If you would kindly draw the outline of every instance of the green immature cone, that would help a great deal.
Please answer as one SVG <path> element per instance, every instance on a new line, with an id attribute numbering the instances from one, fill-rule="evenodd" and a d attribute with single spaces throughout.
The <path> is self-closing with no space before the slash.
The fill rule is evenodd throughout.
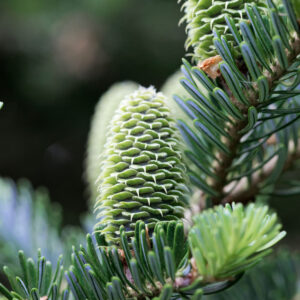
<path id="1" fill-rule="evenodd" d="M 266 6 L 266 1 L 260 0 L 232 0 L 226 1 L 222 0 L 218 1 L 214 0 L 185 0 L 183 3 L 184 16 L 181 21 L 187 22 L 186 29 L 188 36 L 186 42 L 186 48 L 193 47 L 194 51 L 193 56 L 195 60 L 202 60 L 217 55 L 217 52 L 213 41 L 214 35 L 213 30 L 217 30 L 220 35 L 224 35 L 230 44 L 235 40 L 231 33 L 225 19 L 226 16 L 231 16 L 238 27 L 238 23 L 246 17 L 245 4 L 249 3 L 256 4 L 259 10 L 263 11 Z M 239 49 L 235 47 L 234 51 L 235 55 L 239 56 Z"/>
<path id="2" fill-rule="evenodd" d="M 85 176 L 88 186 L 90 197 L 90 202 L 91 206 L 95 206 L 96 199 L 98 194 L 96 182 L 101 169 L 101 165 L 100 163 L 103 158 L 104 146 L 106 142 L 106 129 L 120 103 L 124 96 L 135 91 L 138 87 L 138 84 L 130 81 L 126 81 L 122 82 L 116 83 L 110 87 L 108 91 L 102 95 L 95 108 L 94 115 L 92 119 L 88 140 L 86 161 L 85 162 L 86 167 Z"/>
<path id="3" fill-rule="evenodd" d="M 189 119 L 186 114 L 176 102 L 173 98 L 174 95 L 177 95 L 181 97 L 185 98 L 189 97 L 189 95 L 184 88 L 180 83 L 180 79 L 184 76 L 181 70 L 177 71 L 168 78 L 165 82 L 161 88 L 162 93 L 167 97 L 167 104 L 170 109 L 173 116 L 175 120 L 180 119 L 182 119 L 189 123 Z"/>
<path id="4" fill-rule="evenodd" d="M 157 93 L 153 87 L 147 88 L 140 87 L 137 91 L 125 97 L 121 102 L 108 128 L 107 139 L 99 179 L 99 195 L 96 205 L 98 223 L 95 228 L 102 228 L 101 232 L 105 233 L 106 241 L 118 244 L 120 235 L 120 226 L 124 225 L 126 234 L 129 238 L 134 235 L 135 225 L 138 220 L 142 220 L 148 228 L 150 237 L 155 224 L 159 221 L 177 220 L 183 217 L 184 208 L 186 201 L 185 197 L 186 185 L 185 168 L 179 148 L 180 143 L 174 121 L 170 116 L 170 112 L 166 104 L 166 99 L 162 93 Z"/>

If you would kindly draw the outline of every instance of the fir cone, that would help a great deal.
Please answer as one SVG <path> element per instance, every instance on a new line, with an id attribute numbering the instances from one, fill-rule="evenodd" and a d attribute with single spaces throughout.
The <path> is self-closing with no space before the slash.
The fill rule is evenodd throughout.
<path id="1" fill-rule="evenodd" d="M 227 0 L 222 1 L 212 0 L 185 0 L 183 4 L 183 8 L 185 15 L 181 21 L 185 21 L 187 24 L 186 29 L 188 36 L 186 42 L 186 48 L 193 47 L 194 51 L 193 56 L 195 60 L 202 60 L 217 55 L 217 54 L 213 41 L 214 36 L 213 29 L 217 29 L 220 35 L 225 35 L 228 42 L 231 43 L 234 39 L 226 23 L 225 16 L 228 15 L 234 19 L 237 26 L 241 20 L 246 17 L 245 4 L 250 3 L 256 4 L 260 11 L 263 11 L 266 6 L 266 1 L 260 0 Z M 239 49 L 235 48 L 233 50 L 237 57 L 239 54 Z"/>
<path id="2" fill-rule="evenodd" d="M 98 194 L 96 182 L 101 170 L 101 163 L 103 156 L 104 146 L 106 142 L 106 133 L 107 127 L 120 103 L 125 96 L 135 91 L 138 87 L 137 83 L 129 81 L 116 83 L 110 87 L 108 91 L 102 95 L 97 104 L 95 110 L 91 123 L 87 146 L 87 153 L 85 163 L 86 168 L 85 171 L 85 178 L 88 185 L 88 190 L 90 198 L 90 205 L 94 207 Z"/>
<path id="3" fill-rule="evenodd" d="M 153 87 L 147 88 L 140 87 L 137 91 L 125 97 L 122 101 L 109 126 L 103 161 L 99 178 L 99 196 L 95 207 L 99 212 L 96 218 L 100 221 L 96 226 L 102 228 L 100 232 L 105 233 L 106 240 L 117 244 L 119 240 L 119 227 L 124 225 L 128 238 L 133 236 L 136 222 L 141 219 L 147 225 L 150 237 L 155 224 L 159 221 L 177 220 L 183 217 L 185 203 L 186 181 L 185 168 L 179 148 L 179 140 L 174 122 L 170 115 L 169 108 L 165 105 L 166 99 L 162 93 L 157 93 Z"/>

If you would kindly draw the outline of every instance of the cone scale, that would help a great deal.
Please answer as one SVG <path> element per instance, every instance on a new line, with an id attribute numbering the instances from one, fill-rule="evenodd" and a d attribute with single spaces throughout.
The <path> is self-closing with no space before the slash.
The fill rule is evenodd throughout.
<path id="1" fill-rule="evenodd" d="M 225 1 L 209 0 L 185 0 L 183 3 L 183 8 L 185 15 L 182 19 L 182 21 L 186 22 L 186 29 L 188 36 L 186 43 L 186 48 L 192 47 L 194 51 L 193 56 L 194 60 L 199 61 L 215 56 L 217 53 L 213 40 L 214 36 L 213 29 L 217 30 L 220 35 L 224 35 L 229 43 L 233 42 L 234 39 L 226 23 L 225 16 L 231 16 L 235 22 L 236 25 L 246 17 L 245 4 L 256 4 L 259 10 L 263 11 L 266 6 L 266 1 L 260 0 L 229 0 Z M 239 49 L 234 49 L 235 55 L 239 56 Z"/>
<path id="2" fill-rule="evenodd" d="M 141 219 L 146 225 L 150 235 L 157 221 L 164 221 L 177 220 L 183 217 L 185 202 L 186 183 L 185 168 L 179 148 L 179 142 L 178 135 L 174 120 L 170 116 L 170 112 L 166 104 L 166 98 L 160 93 L 156 93 L 155 88 L 141 88 L 135 92 L 125 97 L 121 102 L 110 124 L 108 129 L 103 161 L 101 167 L 101 173 L 98 179 L 99 184 L 98 188 L 99 196 L 96 205 L 98 222 L 97 227 L 102 227 L 101 232 L 105 234 L 107 242 L 119 243 L 120 228 L 123 224 L 127 237 L 133 236 L 136 222 Z"/>

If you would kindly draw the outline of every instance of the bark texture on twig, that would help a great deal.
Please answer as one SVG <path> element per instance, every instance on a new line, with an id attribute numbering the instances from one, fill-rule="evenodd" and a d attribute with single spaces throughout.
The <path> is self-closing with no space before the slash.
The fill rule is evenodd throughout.
<path id="1" fill-rule="evenodd" d="M 218 152 L 219 163 L 215 166 L 214 171 L 218 178 L 218 179 L 213 181 L 211 186 L 217 193 L 218 191 L 219 196 L 211 198 L 214 205 L 225 202 L 227 198 L 225 189 L 228 183 L 227 181 L 229 172 L 229 168 L 232 164 L 237 156 L 242 136 L 239 132 L 248 125 L 247 119 L 245 120 L 238 121 L 234 124 L 231 124 L 228 130 L 229 135 L 231 138 L 226 138 L 225 142 L 227 147 L 230 151 L 230 155 L 228 155 L 223 152 Z M 286 74 L 287 69 L 282 69 L 278 62 L 272 66 L 273 74 L 267 71 L 266 70 L 264 74 L 268 81 L 270 90 L 274 88 L 275 82 L 279 80 L 282 76 Z M 294 62 L 296 58 L 300 53 L 300 39 L 296 34 L 291 43 L 291 48 L 294 50 L 290 52 L 287 55 L 289 67 Z M 249 92 L 247 98 L 251 106 L 255 107 L 259 105 L 258 98 L 258 92 Z M 243 114 L 247 115 L 248 107 L 245 106 L 242 110 Z M 233 103 L 238 102 L 232 94 L 231 98 Z M 257 88 L 254 83 L 253 88 L 257 91 Z M 253 186 L 253 194 L 256 188 L 257 187 Z"/>
<path id="2" fill-rule="evenodd" d="M 273 171 L 276 166 L 277 158 L 271 160 L 268 164 L 265 165 L 263 169 L 253 175 L 252 182 L 250 186 L 245 186 L 245 182 L 241 182 L 232 193 L 225 197 L 222 202 L 223 204 L 228 203 L 236 202 L 247 203 L 253 201 L 256 195 L 259 194 L 261 188 L 260 183 L 267 179 Z M 297 149 L 290 153 L 288 156 L 283 169 L 283 172 L 291 168 L 296 160 L 300 159 L 300 144 L 299 144 Z M 300 139 L 299 142 L 300 143 Z"/>

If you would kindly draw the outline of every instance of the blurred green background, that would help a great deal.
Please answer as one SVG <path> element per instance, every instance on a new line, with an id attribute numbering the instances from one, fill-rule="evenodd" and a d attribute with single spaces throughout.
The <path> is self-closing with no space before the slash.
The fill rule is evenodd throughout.
<path id="1" fill-rule="evenodd" d="M 42 185 L 48 187 L 52 201 L 58 202 L 63 205 L 64 224 L 78 224 L 80 214 L 87 210 L 88 197 L 83 177 L 83 170 L 87 136 L 94 107 L 100 96 L 114 82 L 130 79 L 146 86 L 153 85 L 159 88 L 170 74 L 177 70 L 185 53 L 184 48 L 185 35 L 184 26 L 178 27 L 178 23 L 181 16 L 180 7 L 175 0 L 27 0 L 0 0 L 0 100 L 6 104 L 0 113 L 0 176 L 7 176 L 16 180 L 23 177 L 28 178 L 35 187 Z M 296 248 L 300 248 L 298 214 L 300 206 L 299 197 L 281 199 L 274 199 L 270 202 L 277 210 L 288 233 L 285 242 Z M 299 172 L 291 171 L 288 178 L 300 178 Z"/>
<path id="2" fill-rule="evenodd" d="M 5 104 L 1 112 L 0 123 L 1 142 L 0 147 L 0 175 L 18 179 L 26 176 L 35 186 L 45 185 L 49 190 L 52 201 L 61 203 L 64 208 L 64 223 L 69 224 L 78 224 L 80 214 L 87 209 L 87 195 L 83 175 L 83 166 L 88 132 L 94 107 L 100 96 L 114 82 L 129 79 L 146 86 L 153 85 L 159 88 L 166 78 L 179 67 L 184 51 L 184 26 L 178 27 L 180 16 L 180 6 L 173 0 L 42 0 L 0 0 L 0 98 Z"/>

